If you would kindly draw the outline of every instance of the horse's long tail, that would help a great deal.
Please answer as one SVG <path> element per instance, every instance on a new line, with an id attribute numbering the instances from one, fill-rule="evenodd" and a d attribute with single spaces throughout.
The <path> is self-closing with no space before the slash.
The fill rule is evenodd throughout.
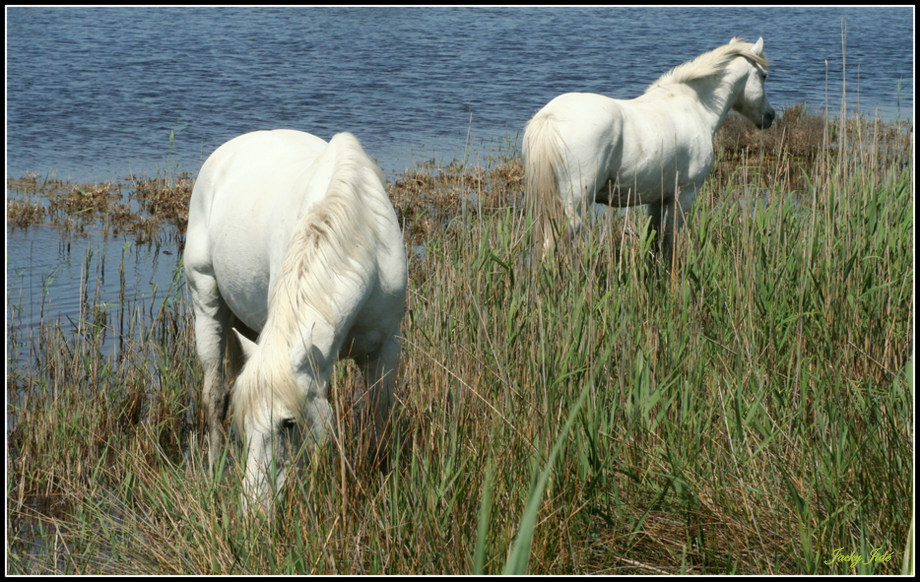
<path id="1" fill-rule="evenodd" d="M 523 155 L 525 188 L 524 193 L 526 204 L 534 222 L 534 247 L 542 243 L 542 250 L 539 254 L 544 255 L 554 248 L 556 239 L 563 224 L 564 211 L 557 185 L 557 173 L 562 163 L 562 142 L 558 132 L 555 117 L 550 113 L 538 112 L 528 123 L 524 132 L 522 151 Z"/>

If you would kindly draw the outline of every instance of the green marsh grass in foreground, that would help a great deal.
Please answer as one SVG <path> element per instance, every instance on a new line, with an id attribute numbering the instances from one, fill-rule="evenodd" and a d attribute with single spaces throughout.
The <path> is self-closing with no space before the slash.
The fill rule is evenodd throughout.
<path id="1" fill-rule="evenodd" d="M 734 171 L 712 176 L 695 208 L 670 270 L 648 264 L 642 210 L 604 214 L 586 238 L 554 264 L 530 264 L 528 219 L 520 213 L 520 161 L 502 159 L 486 169 L 453 167 L 407 173 L 390 191 L 413 247 L 409 305 L 404 323 L 398 431 L 385 469 L 366 464 L 350 422 L 357 371 L 340 363 L 334 378 L 339 441 L 308 469 L 293 476 L 274 520 L 247 520 L 240 511 L 239 444 L 229 450 L 225 477 L 212 483 L 204 469 L 197 401 L 201 380 L 183 288 L 159 315 L 135 311 L 134 327 L 147 331 L 104 359 L 89 333 L 74 337 L 63 324 L 45 324 L 34 365 L 12 374 L 16 423 L 10 436 L 7 492 L 10 573 L 202 574 L 207 573 L 695 573 L 900 573 L 912 512 L 913 197 L 911 148 L 893 150 L 861 119 L 844 156 L 821 150 L 805 163 L 777 145 L 740 154 Z M 856 554 L 859 564 L 834 558 Z"/>

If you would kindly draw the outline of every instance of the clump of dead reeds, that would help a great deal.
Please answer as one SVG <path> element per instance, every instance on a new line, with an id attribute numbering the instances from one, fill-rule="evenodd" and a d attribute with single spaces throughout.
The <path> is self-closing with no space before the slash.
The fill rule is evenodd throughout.
<path id="1" fill-rule="evenodd" d="M 33 173 L 22 177 L 8 179 L 7 186 L 10 197 L 7 209 L 7 218 L 10 223 L 23 228 L 37 224 L 49 223 L 71 233 L 81 234 L 90 229 L 97 229 L 114 236 L 126 235 L 133 236 L 138 243 L 154 243 L 181 238 L 187 222 L 188 206 L 193 181 L 188 174 L 181 174 L 174 178 L 133 176 L 120 182 L 104 182 L 88 184 L 76 184 L 51 178 L 42 179 Z"/>
<path id="2" fill-rule="evenodd" d="M 188 206 L 194 181 L 193 177 L 187 173 L 182 173 L 171 180 L 164 177 L 148 178 L 131 177 L 134 190 L 132 197 L 149 216 L 155 217 L 160 221 L 168 223 L 181 232 L 185 231 L 188 218 Z"/>
<path id="3" fill-rule="evenodd" d="M 7 205 L 7 220 L 10 225 L 24 228 L 34 224 L 39 224 L 43 222 L 45 215 L 45 209 L 41 204 L 37 202 L 18 200 L 8 200 Z"/>

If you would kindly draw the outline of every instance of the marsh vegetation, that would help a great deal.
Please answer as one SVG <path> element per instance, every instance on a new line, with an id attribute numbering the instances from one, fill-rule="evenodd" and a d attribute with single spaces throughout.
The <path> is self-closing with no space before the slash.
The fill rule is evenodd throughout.
<path id="1" fill-rule="evenodd" d="M 309 574 L 526 572 L 542 574 L 661 573 L 768 574 L 900 573 L 912 515 L 913 433 L 913 126 L 860 118 L 831 122 L 791 107 L 767 133 L 730 120 L 718 135 L 718 157 L 669 268 L 649 263 L 645 216 L 641 209 L 599 214 L 586 238 L 554 262 L 537 265 L 528 259 L 530 224 L 520 199 L 523 175 L 519 158 L 511 154 L 474 165 L 420 166 L 397 177 L 388 188 L 410 248 L 410 286 L 398 383 L 398 434 L 383 469 L 365 462 L 350 420 L 359 374 L 350 362 L 337 365 L 333 382 L 337 421 L 336 442 L 317 463 L 292 476 L 274 520 L 249 519 L 240 511 L 240 447 L 230 448 L 222 480 L 207 474 L 199 394 L 201 378 L 181 273 L 156 311 L 135 303 L 128 289 L 120 306 L 98 305 L 90 279 L 80 283 L 82 312 L 76 320 L 45 321 L 30 337 L 8 326 L 7 344 L 29 345 L 30 358 L 8 369 L 7 559 L 10 574 Z M 178 252 L 192 178 L 133 179 L 118 185 L 75 186 L 32 177 L 8 182 L 10 224 L 51 222 L 73 232 L 91 228 L 125 229 Z M 854 565 L 832 559 L 838 548 L 867 558 L 877 547 L 890 558 Z M 105 337 L 120 339 L 115 352 L 101 348 Z"/>

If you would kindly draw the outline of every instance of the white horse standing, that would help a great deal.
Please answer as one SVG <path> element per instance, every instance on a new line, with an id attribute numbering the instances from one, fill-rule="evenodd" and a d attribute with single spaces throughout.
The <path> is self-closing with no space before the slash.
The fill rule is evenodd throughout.
<path id="1" fill-rule="evenodd" d="M 768 66 L 763 50 L 763 38 L 753 44 L 734 37 L 729 43 L 665 73 L 640 96 L 630 100 L 619 100 L 592 93 L 567 93 L 554 98 L 528 122 L 523 139 L 525 194 L 535 219 L 537 240 L 542 236 L 544 253 L 555 247 L 554 225 L 561 228 L 566 220 L 570 231 L 577 232 L 592 201 L 618 207 L 648 204 L 653 228 L 657 229 L 665 256 L 669 256 L 675 235 L 713 165 L 713 137 L 731 108 L 737 111 L 762 129 L 769 128 L 776 116 L 763 90 Z"/>
<path id="2" fill-rule="evenodd" d="M 395 212 L 385 192 L 380 171 L 350 133 L 337 134 L 328 143 L 312 135 L 291 129 L 247 133 L 222 145 L 204 162 L 192 194 L 183 264 L 193 300 L 197 348 L 204 372 L 204 401 L 209 429 L 209 461 L 213 467 L 223 443 L 223 423 L 230 399 L 223 360 L 231 326 L 241 324 L 259 336 L 255 343 L 237 331 L 242 355 L 230 340 L 230 371 L 239 371 L 232 393 L 232 412 L 248 449 L 243 502 L 257 501 L 270 508 L 271 490 L 280 490 L 291 454 L 301 444 L 295 436 L 304 424 L 317 444 L 325 440 L 332 427 L 333 414 L 327 397 L 333 365 L 342 356 L 357 360 L 368 385 L 378 438 L 388 420 L 399 348 L 398 334 L 404 309 L 407 280 L 406 254 Z"/>

